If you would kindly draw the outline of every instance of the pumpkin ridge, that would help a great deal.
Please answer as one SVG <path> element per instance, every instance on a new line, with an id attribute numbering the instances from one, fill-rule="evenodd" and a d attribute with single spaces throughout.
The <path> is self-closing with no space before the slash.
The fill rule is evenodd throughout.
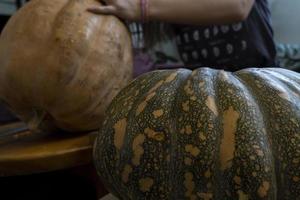
<path id="1" fill-rule="evenodd" d="M 286 90 L 287 93 L 294 94 L 294 96 L 300 97 L 300 81 L 299 83 L 297 82 L 293 79 L 289 77 L 284 74 L 282 74 L 276 71 L 264 71 L 266 70 L 262 71 L 268 75 L 268 77 L 269 77 L 276 82 L 279 82 L 278 86 L 279 85 L 283 85 Z"/>
<path id="2" fill-rule="evenodd" d="M 101 174 L 98 168 L 97 173 L 101 178 L 101 182 L 110 193 L 114 194 L 117 198 L 121 200 L 123 199 L 123 194 L 122 196 L 119 192 L 119 189 L 114 186 L 112 187 L 108 187 L 111 185 L 108 183 L 115 180 L 110 180 L 103 177 L 102 174 L 105 173 L 109 174 L 109 177 L 113 177 L 112 170 L 107 168 L 107 165 L 102 166 Z M 102 162 L 107 163 L 109 163 L 109 161 L 105 154 L 103 155 L 100 153 L 94 153 L 94 155 L 97 160 L 100 158 L 102 159 Z M 96 139 L 95 142 L 95 144 L 98 143 L 100 143 L 96 141 L 100 139 Z M 95 159 L 94 159 L 96 166 L 99 165 L 97 162 L 95 162 Z M 98 145 L 94 145 L 94 147 L 95 149 Z M 102 151 L 97 151 L 100 152 L 104 152 Z M 99 150 L 101 147 L 100 145 Z M 100 138 L 99 136 L 98 138 Z"/>
<path id="3" fill-rule="evenodd" d="M 270 72 L 274 72 L 278 74 L 283 75 L 288 78 L 293 80 L 293 81 L 297 82 L 298 86 L 300 84 L 299 75 L 299 73 L 289 70 L 282 68 L 272 68 L 271 67 Z M 262 68 L 261 70 L 263 70 Z"/>
<path id="4" fill-rule="evenodd" d="M 108 91 L 102 95 L 100 95 L 96 98 L 93 98 L 93 102 L 89 104 L 88 105 L 84 112 L 81 113 L 83 114 L 87 114 L 91 113 L 95 110 L 102 106 L 103 106 L 103 100 L 107 98 L 112 92 L 114 90 L 120 91 L 120 90 L 124 88 L 116 88 L 115 85 L 114 83 L 109 89 L 107 84 L 107 87 L 104 89 Z M 92 51 L 92 48 L 89 48 L 84 58 L 81 62 L 79 66 L 85 66 L 86 62 L 87 61 L 91 51 Z M 73 77 L 73 81 L 76 81 L 76 77 L 80 74 L 80 70 L 81 69 L 77 68 L 76 72 Z M 91 38 L 91 43 L 96 43 L 96 41 L 100 40 L 100 37 L 98 37 L 94 36 L 92 40 Z M 103 21 L 102 24 L 103 27 L 106 27 L 107 21 Z M 95 32 L 99 33 L 99 29 L 101 29 L 101 27 L 99 25 L 95 31 Z M 112 99 L 118 94 L 116 93 L 114 94 L 116 95 L 109 99 Z"/>
<path id="5" fill-rule="evenodd" d="M 212 80 L 210 82 L 211 86 L 211 90 L 212 89 L 210 93 L 214 96 L 216 106 L 218 109 L 219 116 L 217 116 L 216 121 L 220 121 L 220 126 L 219 137 L 216 143 L 216 149 L 214 155 L 214 159 L 215 165 L 213 169 L 212 169 L 214 172 L 212 181 L 214 182 L 215 186 L 213 189 L 214 198 L 218 199 L 221 198 L 221 199 L 225 197 L 225 190 L 223 185 L 224 181 L 224 177 L 222 177 L 223 171 L 222 173 L 221 153 L 223 149 L 228 147 L 224 145 L 222 150 L 222 144 L 225 137 L 225 132 L 223 123 L 224 117 L 223 103 L 222 100 L 223 90 L 218 89 L 220 88 L 222 84 L 222 80 L 224 81 L 228 79 L 228 81 L 230 80 L 231 81 L 228 76 L 229 76 L 228 72 L 227 72 L 223 70 L 214 70 L 212 75 L 212 71 L 208 70 L 209 76 Z M 226 162 L 231 162 L 234 158 L 234 154 L 236 150 L 235 138 L 233 138 L 234 140 L 232 145 L 234 146 L 233 151 L 232 149 L 233 156 L 232 160 Z"/>
<path id="6" fill-rule="evenodd" d="M 139 85 L 137 85 L 136 81 L 137 79 L 136 77 L 135 79 L 130 81 L 130 83 L 126 86 L 113 98 L 112 103 L 108 106 L 106 110 L 106 114 L 108 114 L 107 112 L 112 109 L 115 105 L 115 101 L 117 101 L 117 99 L 121 99 L 121 101 L 123 101 L 129 96 L 128 91 L 128 90 L 130 91 L 136 89 L 138 89 Z M 143 74 L 140 76 L 138 78 L 141 79 L 145 80 L 148 76 L 151 76 L 151 78 L 149 82 L 156 80 L 155 75 L 159 74 L 158 73 L 157 71 L 153 71 Z"/>
<path id="7" fill-rule="evenodd" d="M 286 99 L 280 100 L 276 102 L 271 101 L 272 96 L 278 96 L 278 91 L 282 91 L 288 90 L 285 84 L 281 84 L 278 78 L 268 73 L 260 73 L 260 71 L 251 72 L 251 73 L 251 78 L 244 75 L 243 73 L 243 78 L 247 80 L 249 86 L 252 90 L 257 92 L 252 95 L 256 98 L 256 102 L 260 102 L 259 105 L 261 109 L 262 115 L 265 119 L 265 128 L 269 136 L 269 143 L 272 144 L 270 149 L 273 153 L 272 152 L 274 171 L 273 175 L 275 183 L 274 182 L 275 188 L 280 188 L 276 191 L 274 191 L 275 195 L 278 199 L 294 199 L 297 195 L 297 191 L 293 194 L 285 194 L 285 187 L 290 187 L 292 186 L 297 187 L 297 184 L 292 182 L 292 180 L 287 180 L 287 176 L 291 173 L 296 174 L 297 172 L 290 169 L 289 173 L 286 172 L 284 168 L 285 163 L 294 160 L 291 158 L 287 159 L 289 154 L 285 147 L 286 142 L 284 141 L 297 137 L 292 133 L 297 134 L 297 130 L 290 129 L 293 127 L 287 125 L 288 121 L 280 123 L 276 122 L 276 118 L 281 119 L 287 120 L 292 117 L 287 113 L 294 109 L 299 110 L 299 103 L 295 102 L 286 103 Z M 281 126 L 281 129 L 286 131 L 284 134 L 280 132 L 276 131 L 276 125 Z M 282 107 L 286 109 L 283 113 L 276 110 Z M 296 119 L 300 117 L 300 111 L 297 117 L 297 112 L 294 112 Z M 266 93 L 263 92 L 267 90 L 272 92 Z M 291 106 L 298 105 L 298 108 L 293 107 Z M 269 108 L 272 103 L 273 109 Z M 295 197 L 288 197 L 288 195 L 292 195 Z M 270 104 L 265 103 L 270 101 Z M 289 95 L 292 93 L 286 93 Z M 298 126 L 298 132 L 300 129 Z M 298 169 L 300 166 L 298 163 Z M 296 150 L 295 155 L 297 156 Z M 297 123 L 300 124 L 300 121 Z M 297 154 L 300 156 L 300 153 Z"/>
<path id="8" fill-rule="evenodd" d="M 177 128 L 177 132 L 175 132 L 178 138 L 178 147 L 174 146 L 177 150 L 179 155 L 175 160 L 178 164 L 174 168 L 175 175 L 173 184 L 177 184 L 177 187 L 173 187 L 176 195 L 173 199 L 183 199 L 189 197 L 193 198 L 197 195 L 196 192 L 203 192 L 196 189 L 203 187 L 202 189 L 207 188 L 202 184 L 206 183 L 209 184 L 212 178 L 206 179 L 200 179 L 199 171 L 193 170 L 191 166 L 194 165 L 200 165 L 199 170 L 203 171 L 203 170 L 212 165 L 215 159 L 215 155 L 214 151 L 208 151 L 204 144 L 207 140 L 207 144 L 213 141 L 210 135 L 213 131 L 209 131 L 211 121 L 210 117 L 214 118 L 214 112 L 207 107 L 202 99 L 206 99 L 208 94 L 213 96 L 212 91 L 213 81 L 211 75 L 217 71 L 202 68 L 193 71 L 185 81 L 182 81 L 182 86 L 178 89 L 177 102 L 177 110 L 175 107 L 174 112 L 179 112 L 176 120 Z M 209 137 L 202 144 L 198 138 L 199 130 L 203 129 L 207 130 Z M 186 184 L 195 186 L 193 190 L 185 190 L 188 188 L 182 188 L 182 183 L 186 173 L 191 174 L 193 178 L 186 179 Z M 213 161 L 206 164 L 204 163 L 199 163 L 199 159 L 205 157 L 206 152 Z M 187 101 L 189 105 L 189 109 L 181 108 L 181 102 Z M 203 127 L 197 127 L 198 120 L 203 120 Z M 204 195 L 211 195 L 204 193 L 199 193 L 200 197 Z M 206 158 L 202 161 L 211 161 L 210 159 Z M 197 95 L 198 99 L 192 97 Z M 205 89 L 200 88 L 199 84 Z M 205 117 L 201 117 L 205 113 Z M 212 83 L 210 85 L 206 82 Z M 182 131 L 179 129 L 184 128 Z"/>
<path id="9" fill-rule="evenodd" d="M 208 96 L 206 98 L 212 97 L 214 100 L 216 112 L 209 108 L 209 112 L 213 113 L 216 116 L 212 119 L 210 119 L 209 116 L 210 115 L 206 116 L 205 121 L 208 125 L 210 120 L 213 120 L 213 124 L 217 124 L 220 119 L 220 116 L 222 113 L 220 109 L 220 100 L 221 94 L 218 90 L 218 82 L 219 70 L 211 69 L 206 67 L 204 68 L 200 68 L 195 70 L 196 74 L 199 78 L 198 82 L 203 80 L 203 92 L 201 87 L 197 89 L 199 90 L 200 88 L 201 94 L 198 90 L 197 95 L 198 96 L 203 93 Z M 219 158 L 220 147 L 219 142 L 220 144 L 219 138 L 213 142 L 210 138 L 210 141 L 215 150 L 211 158 L 212 159 L 212 163 L 208 171 L 204 172 L 207 174 L 210 174 L 210 171 L 216 172 L 210 175 L 205 176 L 210 181 L 206 183 L 208 184 L 210 182 L 215 184 L 215 187 L 207 191 L 197 191 L 197 194 L 201 199 L 206 197 L 208 198 L 217 199 L 221 196 L 220 189 L 222 184 L 222 180 L 220 179 L 219 172 L 219 165 L 218 163 L 220 159 Z M 213 127 L 214 130 L 209 131 L 211 135 L 216 131 L 213 131 L 220 128 L 218 127 Z M 206 109 L 200 107 L 199 111 L 206 112 Z M 213 192 L 213 196 L 209 195 Z M 207 103 L 205 106 L 208 107 Z"/>
<path id="10" fill-rule="evenodd" d="M 265 107 L 257 97 L 257 93 L 255 93 L 255 92 L 257 88 L 251 87 L 254 85 L 250 84 L 246 84 L 246 82 L 243 78 L 243 76 L 239 76 L 239 74 L 236 74 L 237 79 L 239 80 L 248 92 L 254 103 L 257 107 L 258 111 L 262 117 L 263 125 L 264 128 L 265 126 L 265 132 L 267 133 L 271 133 L 271 127 L 268 126 L 265 122 L 266 122 L 268 117 L 270 117 L 266 111 L 266 109 Z M 273 139 L 271 135 L 272 134 L 267 134 L 266 137 L 269 138 L 265 141 L 268 142 L 267 146 L 268 146 L 271 152 L 270 153 L 273 166 L 276 166 L 275 151 L 275 149 L 272 141 Z M 278 194 L 277 187 L 279 180 L 278 182 L 278 177 L 275 175 L 278 174 L 278 169 L 277 171 L 276 167 L 272 170 L 274 171 L 273 176 L 273 180 L 272 184 L 275 191 L 274 192 L 274 198 L 277 199 Z"/>
<path id="11" fill-rule="evenodd" d="M 137 98 L 136 102 L 138 102 L 138 104 L 144 100 L 149 95 L 149 91 L 150 92 L 154 93 L 153 92 L 157 93 L 157 91 L 159 94 L 160 89 L 164 86 L 165 82 L 164 84 L 163 82 L 161 86 L 157 88 L 156 87 L 156 82 L 152 79 L 157 79 L 152 77 L 150 74 L 147 73 L 148 76 L 151 76 L 151 78 L 150 78 L 153 82 L 153 84 L 149 84 L 143 95 L 142 94 L 138 100 Z M 165 70 L 161 73 L 164 75 L 158 74 L 157 77 L 160 77 L 156 80 L 165 80 L 170 74 L 175 73 L 173 72 L 177 70 Z M 135 112 L 137 108 L 137 106 L 132 108 L 130 114 L 129 115 L 129 119 L 132 119 L 130 120 L 135 121 Z M 143 133 L 144 132 L 143 127 L 143 125 L 138 122 L 136 122 L 137 125 L 141 133 Z M 153 90 L 154 86 L 155 88 L 157 89 Z M 138 167 L 139 166 L 135 167 L 138 168 Z M 141 115 L 143 114 L 142 112 Z M 180 74 L 179 72 L 178 74 Z M 146 112 L 145 110 L 144 112 Z M 137 196 L 136 198 L 138 198 Z"/>
<path id="12" fill-rule="evenodd" d="M 108 113 L 111 109 L 115 110 L 114 116 L 112 120 L 114 121 L 126 117 L 128 120 L 128 124 L 135 122 L 135 111 L 137 107 L 137 102 L 141 102 L 142 100 L 146 98 L 148 91 L 155 85 L 157 80 L 162 79 L 170 74 L 170 71 L 166 71 L 162 73 L 158 73 L 157 71 L 150 72 L 140 77 L 148 81 L 144 88 L 139 90 L 144 91 L 141 96 L 137 96 L 132 103 L 132 107 L 128 109 L 126 113 L 124 113 L 127 116 L 120 116 L 122 113 L 118 113 L 118 109 L 114 109 L 115 104 L 120 101 L 120 98 L 126 98 L 126 96 L 130 96 L 130 93 L 126 94 L 121 92 L 115 97 L 110 105 L 107 110 Z M 99 169 L 105 174 L 106 173 L 110 175 L 108 176 L 100 178 L 105 181 L 107 180 L 118 183 L 119 179 L 111 172 L 114 171 L 110 168 L 106 168 L 107 164 L 108 163 L 113 162 L 107 157 L 108 155 L 105 149 L 106 144 L 102 144 L 100 148 L 104 150 L 97 151 L 95 155 L 96 159 L 94 160 L 100 160 L 100 158 L 105 158 L 106 162 L 99 163 L 95 166 L 99 166 L 105 167 L 105 169 Z M 126 193 L 126 196 L 120 196 L 119 193 L 114 193 L 120 190 L 124 187 L 122 182 L 122 185 L 116 186 L 112 192 L 121 199 L 132 199 L 129 194 Z M 128 125 L 126 129 L 126 133 L 124 139 L 124 144 L 131 145 L 130 138 L 133 136 L 128 134 L 131 127 Z M 140 82 L 133 81 L 124 89 L 131 88 L 137 88 L 141 87 Z M 106 132 L 98 136 L 98 141 L 106 139 Z M 120 167 L 121 161 L 117 159 L 112 166 Z M 129 151 L 122 148 L 119 153 L 117 151 L 118 157 L 122 157 L 122 152 Z M 137 123 L 139 132 L 143 132 L 142 128 Z M 130 159 L 128 163 L 132 164 Z M 102 171 L 104 170 L 107 172 Z"/>
<path id="13" fill-rule="evenodd" d="M 78 47 L 82 47 L 81 42 L 82 44 L 83 39 L 88 42 L 94 44 L 97 39 L 99 39 L 98 34 L 91 36 L 87 39 L 86 35 L 79 35 L 75 32 L 78 32 L 78 26 L 83 24 L 78 22 L 79 20 L 84 22 L 84 25 L 89 31 L 98 33 L 101 26 L 92 26 L 87 22 L 90 20 L 83 14 L 78 15 L 71 9 L 74 7 L 78 7 L 81 2 L 73 1 L 66 1 L 64 5 L 58 12 L 53 22 L 53 26 L 57 28 L 53 29 L 52 28 L 51 39 L 54 43 L 49 44 L 54 47 L 48 49 L 59 48 L 63 48 L 63 53 L 58 56 L 69 69 L 71 65 L 75 69 L 70 77 L 70 74 L 67 79 L 63 80 L 63 84 L 67 86 L 72 83 L 77 76 L 80 70 L 79 66 L 84 65 L 92 49 L 85 46 L 85 51 L 81 50 L 81 55 L 79 56 L 83 59 L 73 65 L 73 62 L 77 61 L 78 53 Z M 98 17 L 96 21 L 102 21 L 103 25 L 106 21 L 101 20 L 101 17 Z M 93 27 L 93 30 L 89 30 Z M 101 24 L 100 22 L 96 24 Z M 54 51 L 55 55 L 57 53 Z"/>
<path id="14" fill-rule="evenodd" d="M 145 99 L 147 99 L 148 94 L 155 92 L 157 96 L 158 95 L 164 92 L 164 87 L 165 87 L 169 90 L 170 90 L 168 93 L 172 93 L 171 92 L 170 88 L 175 94 L 175 88 L 179 88 L 178 83 L 176 83 L 177 87 L 172 83 L 168 82 L 167 78 L 168 78 L 176 71 L 178 71 L 177 76 L 175 81 L 181 83 L 178 79 L 183 79 L 183 76 L 188 76 L 185 74 L 191 70 L 181 69 L 179 70 L 166 70 L 161 73 L 165 74 L 162 76 L 158 74 L 159 78 L 159 79 L 156 80 L 167 80 L 162 83 L 158 88 L 156 83 L 152 85 L 149 84 L 147 89 L 136 102 L 139 104 L 141 102 Z M 137 128 L 141 131 L 138 131 L 142 133 L 144 132 L 143 127 L 150 127 L 152 123 L 148 122 L 148 118 L 144 119 L 145 122 L 141 124 L 138 121 L 138 119 L 133 119 L 136 118 L 134 111 L 136 110 L 138 106 L 137 105 L 131 109 L 130 113 L 128 118 L 135 122 L 137 124 Z M 147 116 L 151 114 L 147 112 L 152 109 L 152 105 L 149 105 L 150 107 L 145 108 L 145 110 L 137 116 L 141 115 L 142 116 Z M 169 107 L 166 111 L 164 106 L 164 111 L 169 113 L 168 116 L 172 118 L 174 117 L 171 113 L 169 109 Z M 174 157 L 175 156 L 170 156 L 170 163 L 174 161 L 171 161 Z M 167 88 L 170 83 L 174 87 L 168 88 Z M 173 195 L 175 195 L 170 192 L 168 192 L 168 194 Z M 155 101 L 154 99 L 150 99 L 151 102 Z M 171 136 L 170 136 L 168 140 L 172 139 L 173 140 Z M 168 176 L 168 178 L 173 178 L 172 176 Z M 139 166 L 135 167 L 139 169 Z M 175 95 L 174 99 L 176 97 L 177 96 Z M 172 101 L 169 102 L 174 102 L 174 100 Z M 169 132 L 171 131 L 167 131 L 165 132 Z M 152 89 L 155 88 L 155 90 Z M 157 186 L 157 185 L 158 184 L 154 185 Z"/>
<path id="15" fill-rule="evenodd" d="M 177 185 L 176 174 L 176 168 L 178 160 L 176 156 L 178 153 L 177 149 L 178 139 L 178 135 L 180 131 L 178 126 L 176 126 L 176 122 L 178 118 L 177 114 L 178 115 L 177 100 L 181 98 L 180 97 L 181 94 L 178 91 L 175 96 L 172 103 L 169 122 L 170 120 L 169 132 L 175 134 L 170 134 L 170 160 L 169 164 L 171 171 L 175 173 L 175 174 L 170 176 L 169 187 L 171 188 L 169 194 L 169 198 L 167 199 L 174 199 L 178 198 L 178 194 L 179 190 L 177 190 L 176 183 Z M 185 76 L 182 81 L 178 84 L 177 88 L 174 89 L 178 90 L 179 88 L 183 88 L 192 72 L 193 71 L 185 69 L 181 71 L 185 72 L 181 75 L 179 70 L 179 74 L 178 72 L 179 79 L 184 76 Z"/>
<path id="16" fill-rule="evenodd" d="M 247 87 L 242 80 L 233 73 L 228 73 L 226 79 L 219 79 L 216 84 L 221 92 L 221 96 L 222 101 L 219 107 L 227 110 L 229 105 L 233 106 L 234 111 L 236 108 L 240 116 L 236 123 L 235 138 L 236 136 L 234 155 L 230 168 L 230 171 L 233 166 L 237 171 L 230 172 L 236 174 L 235 177 L 225 175 L 224 179 L 232 178 L 233 182 L 229 184 L 236 184 L 238 186 L 230 185 L 231 195 L 244 195 L 248 196 L 249 191 L 252 197 L 258 196 L 257 192 L 259 185 L 259 183 L 265 180 L 274 180 L 273 174 L 267 173 L 265 175 L 251 178 L 251 173 L 256 162 L 250 162 L 249 157 L 255 158 L 258 152 L 260 156 L 262 153 L 271 154 L 266 149 L 269 144 L 265 145 L 260 144 L 257 150 L 253 148 L 258 140 L 264 141 L 265 136 L 264 133 L 259 127 L 264 127 L 264 123 L 263 120 L 259 119 L 247 122 L 247 117 L 250 116 L 255 119 L 255 117 L 261 116 L 260 111 L 261 108 L 256 104 L 256 100 L 251 97 L 256 96 L 249 91 L 253 91 Z M 261 166 L 265 166 L 270 162 L 263 157 L 260 162 Z M 274 196 L 273 187 L 265 189 L 269 192 L 268 196 Z M 239 176 L 247 176 L 246 180 L 251 181 L 247 183 L 243 182 L 244 178 L 240 180 Z M 247 145 L 242 145 L 244 140 L 248 140 Z M 223 194 L 226 187 L 221 186 Z M 240 156 L 245 155 L 249 156 L 247 159 Z M 243 162 L 246 162 L 249 166 L 244 166 Z M 229 104 L 226 103 L 225 99 L 228 100 Z M 260 170 L 258 174 L 262 173 L 260 169 L 257 169 Z M 240 165 L 240 169 L 236 167 Z M 270 158 L 270 156 L 265 156 L 265 157 Z M 262 188 L 261 192 L 265 190 Z M 229 116 L 226 117 L 228 120 Z M 246 161 L 241 160 L 246 159 Z"/>
<path id="17" fill-rule="evenodd" d="M 110 148 L 111 147 L 107 146 L 106 147 L 108 138 L 107 138 L 105 130 L 106 126 L 107 126 L 111 125 L 107 123 L 108 118 L 106 116 L 106 118 L 102 125 L 103 129 L 100 129 L 101 134 L 99 134 L 96 138 L 94 145 L 93 155 L 94 157 L 93 161 L 97 170 L 99 176 L 104 186 L 106 186 L 107 190 L 113 194 L 118 198 L 120 199 L 127 198 L 123 196 L 125 195 L 121 195 L 119 191 L 120 188 L 117 187 L 117 185 L 112 187 L 108 187 L 110 182 L 114 182 L 118 181 L 115 177 L 112 168 L 113 166 L 107 164 L 112 162 L 111 158 L 110 160 L 109 158 L 106 150 Z M 109 108 L 114 106 L 114 99 L 107 109 L 107 110 L 111 110 Z M 98 148 L 99 150 L 97 151 L 94 150 Z M 101 157 L 101 162 L 99 162 L 99 161 Z M 126 137 L 127 133 L 125 136 Z"/>
<path id="18" fill-rule="evenodd" d="M 155 80 L 166 80 L 166 78 L 167 78 L 176 71 L 177 71 L 177 79 L 181 79 L 181 73 L 185 74 L 187 70 L 188 73 L 191 70 L 184 69 L 180 69 L 178 70 L 169 70 L 155 71 L 153 72 L 157 73 L 157 77 L 155 77 L 150 74 L 151 72 L 146 74 L 146 76 L 150 77 L 151 81 L 153 81 L 153 84 L 147 86 L 148 89 L 145 89 L 143 95 L 142 95 L 134 102 L 141 102 L 145 99 L 146 99 L 150 92 L 160 93 L 160 90 L 162 86 L 163 88 L 165 84 L 171 84 L 169 83 L 165 83 L 165 81 L 158 87 L 156 87 L 156 83 Z M 137 110 L 138 104 L 133 104 L 137 106 L 132 107 L 130 111 L 129 110 L 128 118 L 132 121 L 136 121 L 135 117 L 136 117 L 135 111 Z M 141 133 L 143 133 L 144 132 L 143 127 L 144 126 L 137 122 L 136 123 Z M 175 156 L 170 156 L 170 163 L 172 163 L 173 157 Z M 137 198 L 127 198 L 130 199 L 139 199 L 139 197 L 135 197 Z M 171 112 L 169 115 L 172 118 Z M 175 195 L 171 192 L 170 193 L 171 195 Z M 173 181 L 170 183 L 172 184 L 175 182 Z M 140 167 L 138 166 L 134 167 L 136 168 Z M 173 137 L 170 137 L 170 141 L 172 138 Z M 172 89 L 175 91 L 175 90 L 173 87 Z M 171 175 L 170 178 L 173 178 Z M 143 113 L 139 114 L 142 115 Z M 155 90 L 152 89 L 155 88 Z M 173 102 L 175 102 L 174 99 Z"/>
<path id="19" fill-rule="evenodd" d="M 119 191 L 118 188 L 114 187 L 108 187 L 110 186 L 109 182 L 114 182 L 114 180 L 111 180 L 113 176 L 112 174 L 112 170 L 110 169 L 108 169 L 108 165 L 103 165 L 102 163 L 110 163 L 109 159 L 108 159 L 104 150 L 105 149 L 105 145 L 103 142 L 104 138 L 100 136 L 105 135 L 105 133 L 102 133 L 96 137 L 96 139 L 94 143 L 93 155 L 94 157 L 93 161 L 96 167 L 97 171 L 97 173 L 101 179 L 102 184 L 104 185 L 106 189 L 117 197 L 121 199 L 122 199 L 122 195 L 117 191 Z M 99 163 L 98 160 L 100 160 L 101 157 L 101 163 Z M 95 149 L 100 149 L 97 151 L 95 151 Z M 103 174 L 106 174 L 106 176 L 103 176 Z"/>

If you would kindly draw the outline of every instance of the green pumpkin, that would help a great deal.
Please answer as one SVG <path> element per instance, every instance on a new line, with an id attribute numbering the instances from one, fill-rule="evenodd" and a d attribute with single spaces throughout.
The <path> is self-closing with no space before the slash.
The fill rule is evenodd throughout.
<path id="1" fill-rule="evenodd" d="M 103 181 L 111 192 L 121 199 L 132 199 L 136 200 L 147 199 L 159 200 L 166 199 L 182 199 L 252 200 L 263 199 L 294 200 L 300 198 L 300 74 L 288 70 L 277 68 L 256 69 L 256 68 L 242 70 L 234 73 L 206 68 L 201 68 L 194 71 L 183 69 L 175 70 L 155 71 L 144 75 L 135 80 L 120 92 L 110 105 L 106 114 L 106 119 L 95 143 L 94 155 L 96 168 Z"/>

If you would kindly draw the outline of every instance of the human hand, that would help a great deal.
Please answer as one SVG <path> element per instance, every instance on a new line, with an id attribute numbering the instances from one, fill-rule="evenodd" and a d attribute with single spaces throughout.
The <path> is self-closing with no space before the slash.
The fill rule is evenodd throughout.
<path id="1" fill-rule="evenodd" d="M 141 20 L 141 13 L 140 0 L 100 0 L 99 5 L 100 6 L 96 6 L 88 8 L 88 11 L 93 12 L 91 13 L 99 14 L 114 15 L 120 18 L 127 20 L 133 21 L 137 21 Z"/>

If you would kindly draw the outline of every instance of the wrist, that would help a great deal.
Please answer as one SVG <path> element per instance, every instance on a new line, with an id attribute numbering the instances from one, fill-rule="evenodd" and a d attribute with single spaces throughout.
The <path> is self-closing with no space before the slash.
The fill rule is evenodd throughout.
<path id="1" fill-rule="evenodd" d="M 141 22 L 145 23 L 149 21 L 153 21 L 157 20 L 156 18 L 158 10 L 157 11 L 156 1 L 154 0 L 140 0 L 141 20 Z"/>
<path id="2" fill-rule="evenodd" d="M 140 4 L 141 16 L 140 15 L 141 21 L 142 23 L 146 23 L 148 20 L 148 6 L 149 0 L 140 0 Z"/>
<path id="3" fill-rule="evenodd" d="M 158 10 L 157 12 L 156 0 L 148 0 L 148 4 L 147 11 L 148 15 L 147 18 L 148 16 L 148 21 L 153 21 L 157 20 L 157 14 Z"/>

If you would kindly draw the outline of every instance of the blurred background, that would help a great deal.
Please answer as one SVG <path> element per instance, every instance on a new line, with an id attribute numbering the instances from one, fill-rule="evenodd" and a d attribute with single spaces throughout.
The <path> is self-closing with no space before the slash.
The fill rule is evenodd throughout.
<path id="1" fill-rule="evenodd" d="M 280 43 L 289 43 L 294 44 L 292 43 L 300 44 L 300 37 L 299 35 L 300 31 L 300 27 L 299 23 L 300 19 L 300 0 L 269 0 L 270 2 L 273 19 L 273 25 L 275 32 L 275 39 Z M 0 27 L 2 27 L 10 16 L 28 0 L 0 0 L 0 18 L 1 22 Z"/>
<path id="2" fill-rule="evenodd" d="M 300 0 L 270 0 L 270 7 L 272 14 L 272 20 L 274 31 L 274 35 L 277 45 L 278 55 L 278 59 L 282 66 L 289 69 L 300 72 L 300 24 L 299 26 L 300 18 Z M 155 68 L 165 65 L 176 66 L 180 61 L 177 50 L 173 42 L 167 40 L 155 46 L 152 50 L 147 52 L 150 56 L 150 58 L 140 56 L 141 60 L 140 66 L 143 66 L 139 70 L 135 72 L 135 76 L 153 68 L 153 63 L 158 66 L 154 67 Z M 0 32 L 3 27 L 9 18 L 14 12 L 29 0 L 0 0 Z M 141 26 L 138 24 L 132 24 L 129 26 L 133 36 L 133 41 L 135 48 L 140 46 L 138 39 L 143 37 L 141 34 Z"/>

